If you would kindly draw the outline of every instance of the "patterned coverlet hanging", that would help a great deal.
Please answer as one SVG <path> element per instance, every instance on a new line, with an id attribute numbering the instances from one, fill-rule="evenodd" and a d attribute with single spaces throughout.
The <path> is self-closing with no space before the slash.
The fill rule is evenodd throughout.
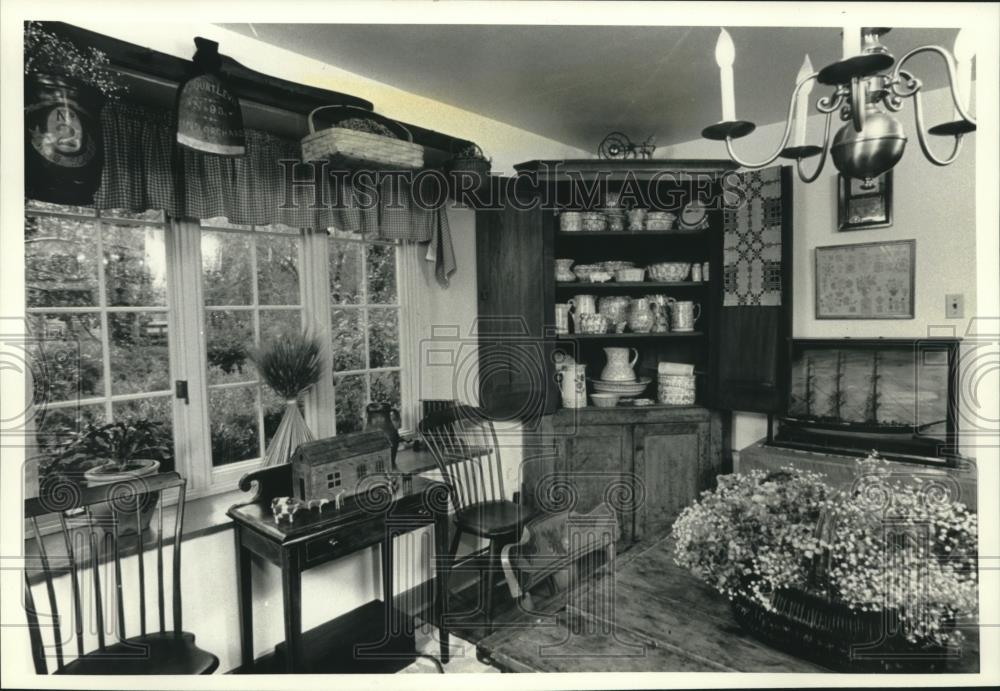
<path id="1" fill-rule="evenodd" d="M 780 167 L 775 167 L 743 174 L 742 194 L 739 203 L 724 210 L 723 270 L 724 290 L 723 306 L 727 307 L 748 306 L 781 306 L 782 205 Z"/>

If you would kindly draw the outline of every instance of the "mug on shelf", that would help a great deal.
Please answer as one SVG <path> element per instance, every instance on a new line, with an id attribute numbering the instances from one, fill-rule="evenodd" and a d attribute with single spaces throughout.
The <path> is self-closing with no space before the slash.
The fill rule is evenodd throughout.
<path id="1" fill-rule="evenodd" d="M 694 331 L 694 326 L 700 316 L 701 312 L 700 304 L 689 301 L 675 301 L 671 306 L 671 331 L 686 332 Z"/>
<path id="2" fill-rule="evenodd" d="M 557 334 L 569 334 L 569 320 L 570 304 L 558 303 L 555 306 L 555 329 Z"/>

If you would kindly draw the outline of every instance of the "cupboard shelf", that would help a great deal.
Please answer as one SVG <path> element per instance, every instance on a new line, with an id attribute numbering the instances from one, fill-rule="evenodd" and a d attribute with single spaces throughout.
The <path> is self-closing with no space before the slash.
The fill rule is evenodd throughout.
<path id="1" fill-rule="evenodd" d="M 556 340 L 633 340 L 654 339 L 677 338 L 698 338 L 704 336 L 704 332 L 700 331 L 693 331 L 689 332 L 669 332 L 647 333 L 616 333 L 594 334 L 556 334 Z"/>
<path id="2" fill-rule="evenodd" d="M 585 291 L 606 292 L 613 292 L 617 289 L 649 288 L 653 289 L 676 288 L 700 288 L 708 286 L 710 282 L 695 282 L 691 281 L 677 282 L 655 282 L 651 281 L 625 282 L 611 281 L 603 283 L 577 282 L 556 282 L 556 288 L 560 290 L 571 290 L 575 292 Z"/>
<path id="3" fill-rule="evenodd" d="M 581 238 L 608 237 L 623 238 L 627 237 L 631 238 L 675 236 L 698 238 L 705 237 L 705 230 L 695 230 L 673 229 L 661 231 L 556 231 L 556 237 L 561 239 L 566 238 Z"/>

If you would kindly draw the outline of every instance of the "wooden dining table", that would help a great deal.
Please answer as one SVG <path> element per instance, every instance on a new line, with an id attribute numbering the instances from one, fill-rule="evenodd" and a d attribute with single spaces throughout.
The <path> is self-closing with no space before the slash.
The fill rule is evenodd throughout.
<path id="1" fill-rule="evenodd" d="M 768 646 L 742 629 L 732 615 L 728 600 L 672 562 L 673 539 L 666 536 L 645 546 L 638 545 L 618 556 L 613 573 L 606 567 L 561 596 L 559 604 L 537 607 L 554 614 L 540 616 L 522 613 L 479 642 L 476 653 L 481 661 L 507 672 L 713 672 L 830 673 L 831 669 Z M 949 664 L 949 672 L 974 672 L 978 667 L 978 645 L 969 647 L 961 660 Z"/>

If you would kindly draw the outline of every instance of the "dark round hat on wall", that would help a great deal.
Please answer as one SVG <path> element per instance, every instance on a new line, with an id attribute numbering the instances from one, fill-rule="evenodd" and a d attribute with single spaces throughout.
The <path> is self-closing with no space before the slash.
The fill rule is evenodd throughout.
<path id="1" fill-rule="evenodd" d="M 221 57 L 218 52 L 218 43 L 196 36 L 197 51 L 193 59 L 197 74 L 182 85 L 178 99 L 177 114 L 177 142 L 193 150 L 225 156 L 241 156 L 245 154 L 245 138 L 241 108 L 237 97 L 229 91 L 220 75 Z"/>

